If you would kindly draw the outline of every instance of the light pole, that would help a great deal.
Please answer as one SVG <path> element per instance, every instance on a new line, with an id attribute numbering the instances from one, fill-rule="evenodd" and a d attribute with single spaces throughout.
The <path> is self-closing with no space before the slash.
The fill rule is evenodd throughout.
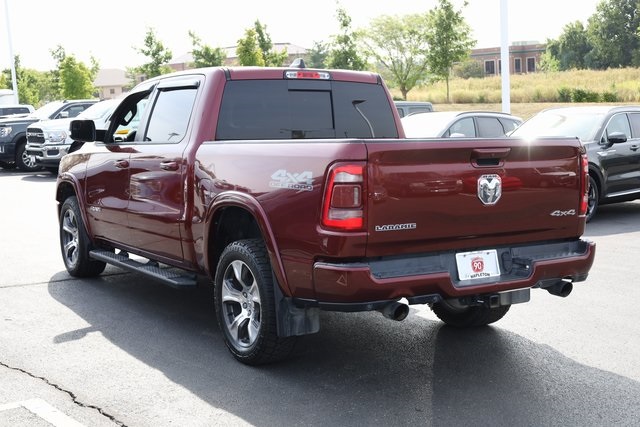
<path id="1" fill-rule="evenodd" d="M 502 111 L 506 113 L 510 113 L 510 62 L 508 40 L 508 21 L 507 4 L 508 0 L 500 0 L 501 18 L 501 65 L 502 99 Z"/>
<path id="2" fill-rule="evenodd" d="M 18 92 L 15 65 L 12 47 L 12 42 L 10 25 L 8 0 L 5 0 L 5 12 L 6 24 L 8 39 L 8 44 L 9 58 L 11 66 L 12 87 L 14 96 L 14 100 L 17 105 L 19 102 L 19 96 Z"/>

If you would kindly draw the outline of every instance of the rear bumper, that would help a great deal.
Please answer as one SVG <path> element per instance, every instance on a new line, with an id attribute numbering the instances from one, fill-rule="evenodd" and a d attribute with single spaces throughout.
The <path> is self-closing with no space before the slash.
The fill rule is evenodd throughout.
<path id="1" fill-rule="evenodd" d="M 575 240 L 566 242 L 546 242 L 530 245 L 496 247 L 501 272 L 498 277 L 459 281 L 454 251 L 392 257 L 353 263 L 336 263 L 318 262 L 314 265 L 313 276 L 316 300 L 294 300 L 297 305 L 316 306 L 329 310 L 354 311 L 375 309 L 389 301 L 406 298 L 410 304 L 421 304 L 473 295 L 490 294 L 519 289 L 542 287 L 546 288 L 564 281 L 577 282 L 585 280 L 593 263 L 595 254 L 595 243 L 587 240 Z"/>

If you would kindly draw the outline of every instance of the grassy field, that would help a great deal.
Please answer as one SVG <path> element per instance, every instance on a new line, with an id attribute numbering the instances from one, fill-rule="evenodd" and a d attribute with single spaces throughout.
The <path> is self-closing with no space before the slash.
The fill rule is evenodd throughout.
<path id="1" fill-rule="evenodd" d="M 525 119 L 545 108 L 562 105 L 621 104 L 640 104 L 640 68 L 627 68 L 623 69 L 597 70 L 577 70 L 547 73 L 536 73 L 510 76 L 511 105 L 510 112 Z M 454 78 L 450 80 L 450 103 L 447 102 L 445 82 L 440 82 L 427 86 L 415 88 L 408 93 L 407 100 L 424 101 L 433 102 L 435 110 L 489 110 L 502 111 L 501 100 L 501 90 L 502 82 L 500 76 L 468 79 Z M 392 94 L 399 99 L 399 92 L 391 88 Z"/>

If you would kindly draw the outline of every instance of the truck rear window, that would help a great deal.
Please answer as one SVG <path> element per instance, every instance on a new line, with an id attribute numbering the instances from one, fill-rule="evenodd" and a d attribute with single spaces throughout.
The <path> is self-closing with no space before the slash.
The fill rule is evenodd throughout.
<path id="1" fill-rule="evenodd" d="M 375 84 L 329 81 L 295 80 L 242 80 L 228 82 L 225 88 L 216 133 L 216 140 L 290 139 L 357 138 L 397 138 L 398 136 L 391 108 L 382 86 Z"/>

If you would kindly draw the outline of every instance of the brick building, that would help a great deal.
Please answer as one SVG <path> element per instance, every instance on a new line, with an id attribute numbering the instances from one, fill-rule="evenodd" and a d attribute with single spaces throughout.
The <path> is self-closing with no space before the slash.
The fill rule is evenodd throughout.
<path id="1" fill-rule="evenodd" d="M 541 55 L 546 51 L 546 45 L 535 42 L 514 42 L 509 48 L 510 74 L 516 74 L 533 73 L 538 71 Z M 472 49 L 470 57 L 474 60 L 482 62 L 484 72 L 486 76 L 499 75 L 501 71 L 501 56 L 500 47 L 492 47 L 494 48 Z"/>

